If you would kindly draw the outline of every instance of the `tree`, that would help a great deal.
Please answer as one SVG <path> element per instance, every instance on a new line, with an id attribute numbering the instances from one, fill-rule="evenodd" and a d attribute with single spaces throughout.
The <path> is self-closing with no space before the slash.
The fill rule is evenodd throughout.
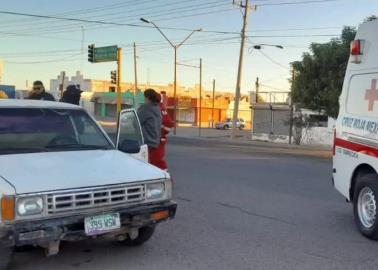
<path id="1" fill-rule="evenodd" d="M 364 20 L 364 22 L 368 22 L 373 21 L 378 19 L 378 17 L 376 15 L 372 15 L 368 17 Z"/>
<path id="2" fill-rule="evenodd" d="M 310 44 L 310 53 L 304 53 L 301 61 L 297 61 L 292 63 L 294 75 L 294 80 L 292 81 L 291 92 L 293 102 L 312 110 L 323 112 L 327 115 L 336 118 L 339 110 L 338 98 L 341 92 L 345 73 L 349 57 L 350 43 L 354 38 L 356 34 L 355 28 L 351 27 L 344 27 L 341 34 L 340 38 L 334 39 L 324 44 L 314 43 Z"/>

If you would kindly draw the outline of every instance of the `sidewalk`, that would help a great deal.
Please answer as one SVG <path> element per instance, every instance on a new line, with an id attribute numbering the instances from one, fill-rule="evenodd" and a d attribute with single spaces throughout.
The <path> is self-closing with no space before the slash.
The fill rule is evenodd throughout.
<path id="1" fill-rule="evenodd" d="M 199 129 L 196 127 L 177 127 L 177 135 L 173 135 L 171 131 L 169 138 L 169 143 L 174 144 L 199 146 L 200 147 L 227 147 L 240 148 L 241 150 L 247 150 L 255 152 L 264 153 L 284 154 L 315 157 L 328 158 L 332 158 L 332 150 L 330 146 L 312 145 L 291 145 L 282 143 L 278 143 L 255 141 L 250 140 L 250 130 L 237 131 L 235 140 L 231 141 L 230 138 L 231 130 L 220 130 L 205 128 L 201 129 L 201 137 L 199 137 Z M 111 135 L 115 135 L 117 127 L 114 119 L 97 119 L 98 123 L 101 124 L 105 131 Z"/>
<path id="2" fill-rule="evenodd" d="M 172 133 L 169 137 L 169 142 L 173 144 L 178 144 L 198 146 L 209 147 L 230 147 L 239 148 L 242 150 L 249 150 L 254 152 L 265 153 L 285 154 L 294 155 L 328 158 L 332 158 L 332 148 L 328 146 L 312 145 L 292 145 L 281 143 L 266 142 L 249 140 L 249 131 L 238 131 L 237 136 L 232 142 L 230 139 L 230 131 L 222 131 L 224 136 L 217 136 L 219 131 L 214 131 L 206 132 L 206 130 L 202 131 L 202 136 L 198 138 L 198 129 L 196 135 L 193 136 L 193 131 L 185 130 L 178 128 L 176 137 Z"/>

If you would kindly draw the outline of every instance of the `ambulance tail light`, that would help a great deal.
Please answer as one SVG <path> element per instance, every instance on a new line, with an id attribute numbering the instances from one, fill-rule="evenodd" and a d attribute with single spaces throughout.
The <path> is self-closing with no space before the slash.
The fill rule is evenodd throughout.
<path id="1" fill-rule="evenodd" d="M 333 145 L 333 156 L 335 156 L 336 152 L 336 129 L 334 129 Z"/>
<path id="2" fill-rule="evenodd" d="M 351 43 L 350 50 L 351 48 L 351 55 L 362 55 L 361 46 L 361 40 L 353 40 Z"/>
<path id="3" fill-rule="evenodd" d="M 360 63 L 361 61 L 361 57 L 363 54 L 363 47 L 364 43 L 363 40 L 353 40 L 350 45 L 350 49 L 351 59 L 352 63 Z"/>

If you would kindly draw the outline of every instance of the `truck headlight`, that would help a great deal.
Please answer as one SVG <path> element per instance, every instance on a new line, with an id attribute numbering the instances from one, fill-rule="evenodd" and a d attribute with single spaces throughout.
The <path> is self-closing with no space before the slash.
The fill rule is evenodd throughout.
<path id="1" fill-rule="evenodd" d="M 146 199 L 158 199 L 163 197 L 165 192 L 165 185 L 162 181 L 161 183 L 155 183 L 147 184 L 146 187 Z"/>
<path id="2" fill-rule="evenodd" d="M 41 197 L 28 197 L 24 198 L 21 198 L 17 200 L 17 211 L 20 216 L 34 215 L 39 214 L 43 211 L 43 198 Z"/>

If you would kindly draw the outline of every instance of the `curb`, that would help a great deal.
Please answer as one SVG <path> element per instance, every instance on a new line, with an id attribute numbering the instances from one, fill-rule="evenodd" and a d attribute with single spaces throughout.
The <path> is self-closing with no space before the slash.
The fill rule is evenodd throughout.
<path id="1" fill-rule="evenodd" d="M 201 147 L 215 147 L 219 146 L 224 147 L 239 148 L 242 152 L 247 150 L 256 153 L 272 153 L 282 155 L 292 155 L 299 156 L 318 157 L 328 159 L 332 158 L 333 155 L 331 147 L 317 146 L 292 145 L 280 143 L 274 143 L 258 141 L 231 141 L 225 138 L 223 139 L 212 137 L 190 137 L 169 135 L 168 139 L 170 144 L 181 145 L 185 145 Z M 114 134 L 115 134 L 114 127 L 105 125 L 103 127 L 108 134 L 113 138 Z"/>
<path id="2" fill-rule="evenodd" d="M 233 141 L 225 140 L 214 138 L 197 138 L 189 137 L 173 136 L 169 136 L 169 143 L 177 145 L 188 145 L 202 147 L 208 147 L 225 146 L 237 148 L 241 148 L 243 150 L 251 150 L 256 153 L 270 153 L 291 155 L 304 156 L 317 157 L 330 159 L 333 155 L 330 147 L 312 146 L 304 146 L 281 144 L 265 142 L 247 141 Z"/>

